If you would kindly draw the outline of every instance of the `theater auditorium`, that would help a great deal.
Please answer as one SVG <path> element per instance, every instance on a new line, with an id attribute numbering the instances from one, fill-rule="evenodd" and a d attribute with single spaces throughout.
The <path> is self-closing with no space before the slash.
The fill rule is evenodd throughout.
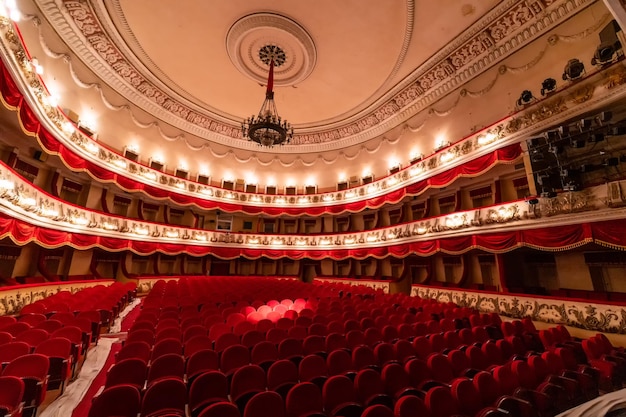
<path id="1" fill-rule="evenodd" d="M 203 1 L 179 0 L 0 0 L 0 416 L 22 417 L 614 417 L 626 415 L 626 75 L 625 45 L 626 3 L 622 0 L 255 0 Z"/>

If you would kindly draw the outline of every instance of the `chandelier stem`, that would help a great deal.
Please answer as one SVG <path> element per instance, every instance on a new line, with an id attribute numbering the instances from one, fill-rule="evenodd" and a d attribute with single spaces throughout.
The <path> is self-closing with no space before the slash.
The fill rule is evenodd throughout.
<path id="1" fill-rule="evenodd" d="M 266 96 L 271 96 L 273 95 L 273 91 L 274 71 L 274 61 L 273 58 L 270 62 L 270 67 L 269 72 L 267 85 Z"/>

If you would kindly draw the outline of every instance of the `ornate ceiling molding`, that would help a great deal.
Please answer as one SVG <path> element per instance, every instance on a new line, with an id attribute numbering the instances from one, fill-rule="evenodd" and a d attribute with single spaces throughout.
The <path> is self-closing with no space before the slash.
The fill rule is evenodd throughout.
<path id="1" fill-rule="evenodd" d="M 292 86 L 301 82 L 309 76 L 315 66 L 317 59 L 317 52 L 312 38 L 301 25 L 286 17 L 271 13 L 256 13 L 241 18 L 232 25 L 226 37 L 226 47 L 230 60 L 240 72 L 255 81 L 265 83 L 267 79 L 268 66 L 260 60 L 258 51 L 269 42 L 275 42 L 281 49 L 285 51 L 286 57 L 284 64 L 277 66 L 274 71 L 274 85 L 281 86 Z"/>
<path id="2" fill-rule="evenodd" d="M 302 153 L 330 151 L 357 144 L 385 133 L 476 76 L 560 23 L 594 2 L 594 0 L 537 0 L 517 1 L 509 0 L 500 5 L 418 69 L 402 83 L 353 121 L 324 130 L 312 128 L 294 138 L 294 144 L 277 149 L 275 153 Z M 253 145 L 241 138 L 238 124 L 231 124 L 200 114 L 169 97 L 146 80 L 125 60 L 109 40 L 86 1 L 82 0 L 64 0 L 61 9 L 55 0 L 37 0 L 40 9 L 72 50 L 109 85 L 138 106 L 184 131 L 227 146 L 257 151 Z"/>

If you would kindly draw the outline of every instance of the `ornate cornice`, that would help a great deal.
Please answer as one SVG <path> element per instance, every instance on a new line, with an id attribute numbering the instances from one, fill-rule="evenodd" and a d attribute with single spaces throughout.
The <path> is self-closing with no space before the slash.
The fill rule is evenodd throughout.
<path id="1" fill-rule="evenodd" d="M 458 141 L 453 145 L 424 159 L 419 163 L 406 168 L 391 176 L 364 186 L 337 192 L 292 197 L 258 194 L 240 193 L 209 186 L 205 186 L 148 168 L 126 159 L 79 132 L 71 126 L 67 131 L 68 122 L 58 109 L 50 106 L 45 89 L 37 75 L 30 71 L 30 64 L 16 34 L 9 25 L 5 25 L 4 53 L 7 58 L 7 65 L 39 120 L 62 144 L 82 158 L 110 171 L 118 173 L 137 182 L 151 187 L 157 185 L 173 194 L 192 194 L 200 199 L 230 204 L 234 203 L 256 207 L 260 204 L 269 207 L 281 207 L 290 206 L 304 209 L 365 200 L 383 195 L 432 176 L 506 146 L 517 142 L 577 115 L 608 105 L 626 94 L 626 70 L 622 61 L 604 69 L 588 73 L 585 79 L 562 89 L 488 128 L 471 136 Z"/>
<path id="2" fill-rule="evenodd" d="M 349 250 L 381 248 L 450 237 L 471 236 L 489 233 L 601 221 L 624 218 L 626 201 L 608 201 L 605 185 L 579 192 L 565 193 L 555 198 L 539 198 L 537 204 L 533 205 L 523 200 L 433 217 L 367 231 L 357 232 L 291 235 L 250 233 L 238 233 L 226 231 L 210 231 L 144 221 L 109 214 L 88 209 L 65 202 L 44 192 L 18 175 L 4 164 L 0 164 L 0 212 L 33 225 L 59 231 L 129 240 L 167 244 L 235 248 L 239 249 L 250 248 L 265 250 Z"/>
<path id="3" fill-rule="evenodd" d="M 401 83 L 364 112 L 331 127 L 312 128 L 294 137 L 294 145 L 282 147 L 276 153 L 323 152 L 357 144 L 385 133 L 476 76 L 594 2 L 593 0 L 537 0 L 515 1 L 510 0 L 502 3 L 423 65 Z M 224 120 L 213 119 L 190 108 L 164 93 L 132 67 L 112 44 L 87 3 L 82 0 L 67 0 L 63 2 L 64 11 L 52 0 L 39 0 L 37 5 L 71 49 L 108 84 L 141 108 L 187 132 L 228 146 L 251 150 L 257 149 L 252 144 L 241 139 L 238 125 Z M 77 37 L 74 31 L 79 31 L 83 34 Z"/>

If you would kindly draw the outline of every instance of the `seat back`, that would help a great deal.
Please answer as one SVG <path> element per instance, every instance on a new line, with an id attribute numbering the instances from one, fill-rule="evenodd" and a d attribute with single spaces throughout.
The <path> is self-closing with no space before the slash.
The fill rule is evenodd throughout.
<path id="1" fill-rule="evenodd" d="M 175 378 L 164 378 L 156 381 L 147 388 L 143 397 L 141 408 L 141 417 L 155 417 L 159 415 L 163 415 L 162 410 L 176 410 L 184 416 L 185 410 L 185 406 L 187 402 L 187 390 L 186 386 L 182 380 Z"/>
<path id="2" fill-rule="evenodd" d="M 121 384 L 104 389 L 100 395 L 94 397 L 89 412 L 88 417 L 106 417 L 110 416 L 127 417 L 135 417 L 139 414 L 141 401 L 139 389 L 136 386 Z"/>

